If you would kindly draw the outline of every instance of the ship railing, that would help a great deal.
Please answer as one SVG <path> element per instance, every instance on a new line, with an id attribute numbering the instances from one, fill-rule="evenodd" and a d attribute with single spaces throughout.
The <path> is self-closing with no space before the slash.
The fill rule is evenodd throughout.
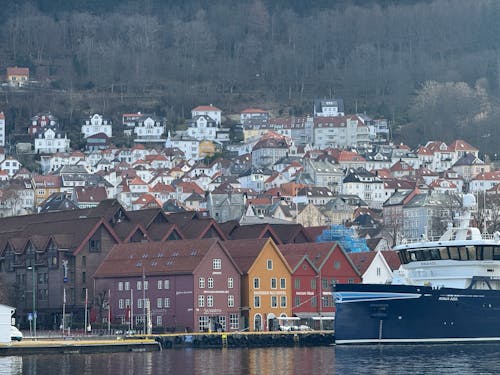
<path id="1" fill-rule="evenodd" d="M 423 242 L 437 242 L 441 240 L 442 240 L 441 236 L 429 236 L 431 237 L 411 238 L 405 238 L 402 240 L 400 244 L 409 244 Z M 490 233 L 481 233 L 481 235 L 482 239 L 487 240 L 498 240 L 500 239 L 497 235 Z"/>

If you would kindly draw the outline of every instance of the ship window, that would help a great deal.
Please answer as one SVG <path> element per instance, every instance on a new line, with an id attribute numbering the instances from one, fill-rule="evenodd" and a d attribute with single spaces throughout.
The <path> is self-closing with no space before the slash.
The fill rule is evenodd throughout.
<path id="1" fill-rule="evenodd" d="M 483 249 L 483 260 L 492 260 L 493 258 L 493 247 L 489 246 L 484 246 Z"/>
<path id="2" fill-rule="evenodd" d="M 447 248 L 441 248 L 439 249 L 440 253 L 441 259 L 446 260 L 444 259 L 449 259 L 450 257 L 449 253 Z"/>
<path id="3" fill-rule="evenodd" d="M 450 255 L 450 259 L 456 260 L 460 260 L 460 256 L 459 251 L 457 247 L 450 247 L 449 250 Z"/>
<path id="4" fill-rule="evenodd" d="M 406 264 L 410 262 L 409 261 L 408 254 L 406 250 L 402 250 L 398 252 L 398 254 L 399 258 L 402 264 Z"/>
<path id="5" fill-rule="evenodd" d="M 468 246 L 467 248 L 468 256 L 469 260 L 476 260 L 476 248 L 473 246 Z"/>
<path id="6" fill-rule="evenodd" d="M 431 260 L 440 260 L 440 253 L 439 249 L 432 249 L 430 250 Z"/>
<path id="7" fill-rule="evenodd" d="M 500 260 L 500 247 L 494 247 L 494 254 L 493 259 L 496 260 Z"/>
<path id="8" fill-rule="evenodd" d="M 462 260 L 466 260 L 468 259 L 468 255 L 467 250 L 465 247 L 459 247 L 460 255 L 460 259 Z"/>

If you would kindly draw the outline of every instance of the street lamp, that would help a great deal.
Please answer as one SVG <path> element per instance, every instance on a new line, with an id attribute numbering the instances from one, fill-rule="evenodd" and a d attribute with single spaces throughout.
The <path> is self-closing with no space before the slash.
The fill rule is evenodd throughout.
<path id="1" fill-rule="evenodd" d="M 36 332 L 37 320 L 36 305 L 35 284 L 35 267 L 36 266 L 32 265 L 27 268 L 27 269 L 32 271 L 32 307 L 33 325 L 34 325 L 33 332 L 33 336 L 35 340 L 36 338 Z"/>

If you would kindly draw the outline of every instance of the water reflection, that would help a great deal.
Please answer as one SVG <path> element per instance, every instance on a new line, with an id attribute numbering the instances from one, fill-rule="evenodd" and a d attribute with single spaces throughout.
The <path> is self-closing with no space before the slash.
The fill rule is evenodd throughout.
<path id="1" fill-rule="evenodd" d="M 19 359 L 18 372 L 8 372 L 0 371 L 0 374 L 62 374 L 108 375 L 123 374 L 131 375 L 140 374 L 150 375 L 163 374 L 170 374 L 181 375 L 188 374 L 201 375 L 248 374 L 252 375 L 305 374 L 319 374 L 332 373 L 334 358 L 334 350 L 331 346 L 327 348 L 267 348 L 245 349 L 193 349 L 165 350 L 161 352 L 147 353 L 118 353 L 83 355 L 74 354 L 54 355 L 42 355 L 19 357 L 13 357 Z"/>
<path id="2" fill-rule="evenodd" d="M 47 374 L 128 375 L 144 374 L 148 375 L 165 374 L 182 375 L 186 374 L 203 375 L 247 374 L 251 375 L 312 374 L 428 374 L 432 373 L 447 374 L 495 374 L 500 344 L 451 345 L 429 345 L 359 346 L 234 349 L 181 349 L 150 353 L 109 353 L 86 355 L 71 354 L 57 355 L 43 355 L 19 357 L 0 357 L 0 374 L 24 374 L 43 375 Z"/>
<path id="3" fill-rule="evenodd" d="M 23 362 L 22 357 L 14 356 L 10 356 L 6 357 L 0 357 L 0 374 L 14 375 L 23 374 Z"/>

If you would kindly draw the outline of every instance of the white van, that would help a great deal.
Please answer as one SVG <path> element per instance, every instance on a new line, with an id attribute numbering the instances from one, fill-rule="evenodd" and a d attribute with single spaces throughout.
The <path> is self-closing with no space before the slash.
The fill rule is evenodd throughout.
<path id="1" fill-rule="evenodd" d="M 11 340 L 14 341 L 20 341 L 23 339 L 23 335 L 21 331 L 16 327 L 15 326 L 11 326 Z"/>

